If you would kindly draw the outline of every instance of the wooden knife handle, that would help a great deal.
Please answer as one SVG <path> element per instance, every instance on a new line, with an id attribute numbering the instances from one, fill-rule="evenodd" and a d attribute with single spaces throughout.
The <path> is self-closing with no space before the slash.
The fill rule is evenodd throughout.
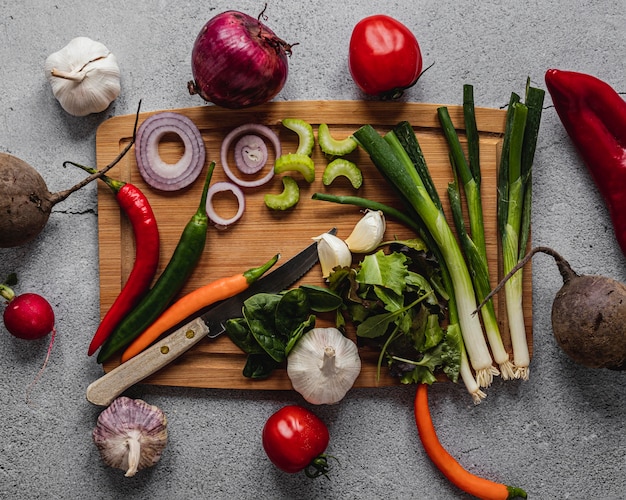
<path id="1" fill-rule="evenodd" d="M 86 392 L 87 398 L 93 404 L 104 406 L 110 405 L 115 398 L 128 388 L 154 373 L 174 360 L 196 344 L 210 332 L 202 318 L 197 318 L 161 340 L 136 356 L 123 363 L 89 385 Z"/>

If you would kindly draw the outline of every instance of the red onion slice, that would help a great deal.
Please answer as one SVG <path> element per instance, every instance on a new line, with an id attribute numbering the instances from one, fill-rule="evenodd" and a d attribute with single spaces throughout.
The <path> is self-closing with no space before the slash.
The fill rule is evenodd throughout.
<path id="1" fill-rule="evenodd" d="M 239 138 L 234 148 L 235 156 L 235 164 L 240 171 L 245 174 L 253 174 L 262 170 L 266 163 L 268 158 L 267 147 L 262 137 L 252 134 L 246 134 Z"/>
<path id="2" fill-rule="evenodd" d="M 234 183 L 242 187 L 258 187 L 270 181 L 274 175 L 274 171 L 273 166 L 264 177 L 249 181 L 241 179 L 235 175 L 228 164 L 228 152 L 233 141 L 242 135 L 247 134 L 255 134 L 266 137 L 272 144 L 275 151 L 275 157 L 278 158 L 281 154 L 281 145 L 277 134 L 268 127 L 263 124 L 245 124 L 237 127 L 229 132 L 224 139 L 221 146 L 221 162 L 225 173 Z"/>
<path id="3" fill-rule="evenodd" d="M 218 227 L 223 229 L 240 219 L 245 208 L 245 199 L 243 191 L 236 185 L 227 181 L 220 181 L 222 182 L 217 182 L 210 186 L 208 190 L 206 204 L 207 214 L 212 222 Z M 235 215 L 228 219 L 224 218 L 217 214 L 212 202 L 212 200 L 215 194 L 227 191 L 232 192 L 237 199 L 238 209 Z"/>
<path id="4" fill-rule="evenodd" d="M 145 182 L 154 188 L 165 191 L 172 191 L 184 188 L 195 181 L 201 172 L 205 162 L 206 155 L 204 143 L 201 133 L 191 119 L 184 115 L 172 112 L 159 112 L 149 117 L 142 123 L 137 132 L 135 153 L 139 171 Z M 168 164 L 161 159 L 158 148 L 161 140 L 167 133 L 172 133 L 178 136 L 184 144 L 184 154 L 175 164 Z"/>

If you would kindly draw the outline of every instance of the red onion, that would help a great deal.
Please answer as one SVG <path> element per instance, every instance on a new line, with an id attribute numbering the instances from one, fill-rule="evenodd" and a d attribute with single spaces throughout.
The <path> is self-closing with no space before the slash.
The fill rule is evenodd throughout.
<path id="1" fill-rule="evenodd" d="M 236 185 L 230 182 L 224 181 L 217 182 L 210 186 L 207 195 L 206 208 L 207 214 L 212 222 L 219 228 L 224 229 L 231 224 L 237 221 L 243 214 L 245 207 L 245 198 L 241 189 Z M 237 200 L 238 205 L 238 209 L 235 215 L 228 219 L 224 218 L 217 214 L 212 202 L 214 195 L 223 192 L 232 192 Z"/>
<path id="2" fill-rule="evenodd" d="M 282 152 L 280 140 L 276 133 L 266 126 L 260 124 L 253 123 L 241 125 L 230 131 L 223 140 L 221 146 L 221 161 L 223 170 L 230 179 L 239 186 L 252 188 L 260 186 L 270 181 L 274 175 L 274 167 L 270 168 L 267 174 L 263 178 L 252 180 L 243 180 L 237 177 L 228 164 L 228 151 L 233 141 L 244 134 L 254 134 L 266 137 L 272 143 L 275 153 L 275 158 L 280 157 Z"/>
<path id="3" fill-rule="evenodd" d="M 191 119 L 182 114 L 170 112 L 161 112 L 150 116 L 142 123 L 137 132 L 136 143 L 136 159 L 140 173 L 145 182 L 154 188 L 166 191 L 172 191 L 184 188 L 196 180 L 204 165 L 206 154 L 203 139 L 201 133 Z M 167 164 L 160 158 L 158 148 L 160 140 L 168 133 L 173 133 L 180 137 L 184 145 L 184 154 L 176 164 Z"/>
<path id="4" fill-rule="evenodd" d="M 237 11 L 227 11 L 217 15 L 208 21 L 197 36 L 192 52 L 192 70 L 194 80 L 187 83 L 190 94 L 199 94 L 204 100 L 226 108 L 237 109 L 258 105 L 271 100 L 284 86 L 288 73 L 288 64 L 287 55 L 291 55 L 291 46 L 276 36 L 277 35 L 260 21 L 262 12 L 258 19 Z"/>
<path id="5" fill-rule="evenodd" d="M 263 168 L 267 161 L 268 156 L 267 147 L 264 141 L 260 136 L 252 134 L 247 134 L 240 138 L 235 145 L 235 162 L 238 169 L 245 174 L 253 174 L 259 172 Z"/>

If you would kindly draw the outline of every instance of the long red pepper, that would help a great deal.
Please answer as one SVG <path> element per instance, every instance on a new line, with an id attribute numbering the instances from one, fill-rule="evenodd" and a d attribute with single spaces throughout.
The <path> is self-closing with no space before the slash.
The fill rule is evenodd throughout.
<path id="1" fill-rule="evenodd" d="M 545 75 L 546 84 L 559 117 L 605 201 L 611 217 L 616 237 L 622 251 L 626 256 L 626 101 L 607 83 L 593 76 L 577 72 L 549 69 Z"/>
<path id="2" fill-rule="evenodd" d="M 158 228 L 155 216 L 148 200 L 140 190 L 132 184 L 102 176 L 101 178 L 115 193 L 118 204 L 131 222 L 135 239 L 135 260 L 133 268 L 122 290 L 102 320 L 89 346 L 88 355 L 90 356 L 105 342 L 119 322 L 126 316 L 148 289 L 155 275 L 158 266 L 160 245 Z"/>

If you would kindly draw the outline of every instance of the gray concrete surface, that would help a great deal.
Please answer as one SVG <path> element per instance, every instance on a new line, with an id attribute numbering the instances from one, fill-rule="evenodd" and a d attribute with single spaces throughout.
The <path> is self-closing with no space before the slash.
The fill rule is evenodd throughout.
<path id="1" fill-rule="evenodd" d="M 419 443 L 412 416 L 413 387 L 352 391 L 340 405 L 315 409 L 332 430 L 329 452 L 342 458 L 329 481 L 281 473 L 266 460 L 259 434 L 267 416 L 284 404 L 302 402 L 295 393 L 248 392 L 136 386 L 127 393 L 162 407 L 170 421 L 170 442 L 159 465 L 130 479 L 102 465 L 90 434 L 100 410 L 85 400 L 85 387 L 102 373 L 99 366 L 84 354 L 98 319 L 97 193 L 93 184 L 55 207 L 48 226 L 35 242 L 15 249 L 0 249 L 0 276 L 18 272 L 21 291 L 35 291 L 47 297 L 56 310 L 58 335 L 48 368 L 26 404 L 25 389 L 40 366 L 48 340 L 25 344 L 0 328 L 0 498 L 12 499 L 196 499 L 287 499 L 466 498 L 431 465 Z M 110 116 L 133 113 L 141 97 L 144 111 L 200 105 L 185 89 L 190 76 L 190 51 L 197 32 L 210 16 L 230 8 L 256 14 L 264 2 L 75 1 L 0 1 L 0 150 L 14 154 L 39 169 L 52 191 L 66 188 L 82 175 L 60 167 L 68 159 L 94 165 L 96 127 Z M 462 83 L 473 83 L 481 106 L 502 107 L 513 90 L 521 92 L 527 75 L 542 88 L 545 70 L 554 67 L 592 73 L 625 92 L 626 14 L 625 0 L 500 1 L 401 0 L 386 2 L 293 2 L 274 0 L 267 5 L 268 24 L 284 38 L 300 42 L 291 59 L 289 81 L 277 99 L 362 99 L 347 71 L 347 46 L 353 24 L 368 14 L 387 13 L 409 25 L 420 41 L 426 63 L 436 63 L 404 98 L 413 101 L 458 104 Z M 617 499 L 626 497 L 626 374 L 575 367 L 556 346 L 551 333 L 550 306 L 561 280 L 551 259 L 541 256 L 534 259 L 533 294 L 534 352 L 531 381 L 506 383 L 497 380 L 484 403 L 473 407 L 461 385 L 439 384 L 432 391 L 432 410 L 442 441 L 466 468 L 477 474 L 526 488 L 532 499 Z M 579 272 L 603 274 L 626 281 L 626 262 L 614 239 L 608 212 L 547 99 L 535 164 L 533 222 L 534 242 L 558 249 Z M 80 119 L 70 117 L 57 105 L 42 71 L 45 58 L 79 34 L 104 42 L 117 56 L 122 70 L 122 94 L 106 112 Z"/>

